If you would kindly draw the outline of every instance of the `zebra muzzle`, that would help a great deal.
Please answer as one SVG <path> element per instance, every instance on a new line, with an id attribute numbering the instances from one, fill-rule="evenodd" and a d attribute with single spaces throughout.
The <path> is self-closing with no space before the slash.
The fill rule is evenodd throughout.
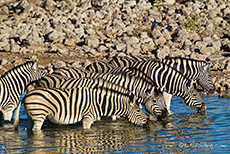
<path id="1" fill-rule="evenodd" d="M 204 102 L 201 102 L 201 107 L 198 108 L 197 111 L 199 113 L 205 112 L 206 110 L 206 106 Z"/>
<path id="2" fill-rule="evenodd" d="M 157 115 L 157 119 L 159 120 L 163 120 L 167 118 L 169 114 L 168 110 L 165 108 L 161 110 L 161 115 Z"/>

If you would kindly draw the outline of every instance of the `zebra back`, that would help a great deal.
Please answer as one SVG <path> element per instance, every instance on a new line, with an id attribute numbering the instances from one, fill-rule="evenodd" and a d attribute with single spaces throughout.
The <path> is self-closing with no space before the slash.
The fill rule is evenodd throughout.
<path id="1" fill-rule="evenodd" d="M 163 59 L 161 62 L 172 67 L 184 75 L 187 78 L 196 81 L 199 85 L 210 93 L 214 93 L 215 91 L 215 85 L 210 74 L 209 69 L 210 64 L 203 60 L 197 60 L 189 58 L 175 57 L 168 57 L 170 58 Z M 135 57 L 133 56 L 129 57 L 125 56 L 127 57 L 114 57 L 109 63 L 114 67 L 131 67 L 134 63 L 139 61 L 140 62 L 148 60 L 150 60 L 149 58 L 145 57 Z M 97 68 L 99 70 L 101 69 L 98 65 Z"/>
<path id="2" fill-rule="evenodd" d="M 107 81 L 102 78 L 80 78 L 71 78 L 63 76 L 58 75 L 54 74 L 56 75 L 50 74 L 52 75 L 47 75 L 44 77 L 38 82 L 37 83 L 36 87 L 53 88 L 66 89 L 70 89 L 82 87 L 99 88 L 107 88 L 111 90 L 118 91 L 121 93 L 131 95 L 129 96 L 133 95 L 133 93 L 127 89 L 117 84 L 112 83 Z M 112 75 L 108 74 L 108 77 L 111 77 L 111 79 L 117 78 Z"/>
<path id="3" fill-rule="evenodd" d="M 81 77 L 85 77 L 82 74 L 83 74 L 86 76 L 91 76 L 91 78 L 98 78 L 98 76 L 99 76 L 105 80 L 104 82 L 110 82 L 117 85 L 127 89 L 139 98 L 142 97 L 146 97 L 150 93 L 152 89 L 156 90 L 158 89 L 154 88 L 154 84 L 152 80 L 148 79 L 141 78 L 137 76 L 130 71 L 126 68 L 117 68 L 110 71 L 110 73 L 106 73 L 86 72 L 91 75 L 85 74 L 85 69 L 82 73 L 81 72 L 82 69 L 78 69 L 74 68 L 75 69 L 70 68 L 70 72 L 72 73 L 76 70 L 76 74 L 80 74 L 82 75 L 81 76 Z M 151 115 L 156 116 L 160 119 L 166 117 L 164 116 L 168 114 L 168 112 L 166 108 L 164 100 L 160 92 L 156 93 L 151 93 L 156 97 L 151 97 L 153 98 L 152 105 L 145 106 L 146 111 L 148 111 Z M 62 85 L 70 85 L 70 82 L 71 84 L 73 80 L 69 82 L 66 82 Z M 145 105 L 144 102 L 141 104 Z M 67 69 L 64 70 L 67 72 Z M 70 73 L 66 73 L 67 75 Z M 151 102 L 147 103 L 150 104 L 150 103 Z"/>
<path id="4" fill-rule="evenodd" d="M 215 85 L 210 74 L 209 69 L 210 63 L 208 63 L 205 61 L 179 57 L 171 57 L 162 60 L 163 63 L 168 65 L 174 68 L 178 71 L 182 73 L 186 78 L 191 79 L 197 81 L 197 82 L 199 85 L 210 93 L 214 93 L 215 91 Z"/>
<path id="5" fill-rule="evenodd" d="M 142 76 L 143 74 L 147 76 L 156 83 L 157 87 L 161 89 L 161 90 L 170 94 L 179 96 L 184 100 L 186 104 L 199 112 L 203 112 L 206 108 L 205 104 L 200 97 L 198 93 L 195 89 L 193 85 L 193 81 L 186 78 L 179 72 L 173 68 L 160 62 L 161 61 L 150 60 L 149 61 L 145 61 L 141 62 L 138 61 L 133 64 L 129 69 L 135 74 L 139 76 Z"/>
<path id="6" fill-rule="evenodd" d="M 23 100 L 25 111 L 28 117 L 28 129 L 41 129 L 41 128 L 46 117 L 52 122 L 58 124 L 72 124 L 83 120 L 83 128 L 90 128 L 91 124 L 98 119 L 103 116 L 107 116 L 116 115 L 127 117 L 129 121 L 135 124 L 140 125 L 145 125 L 148 121 L 147 117 L 144 113 L 135 102 L 134 98 L 115 91 L 110 90 L 106 88 L 99 88 L 79 87 L 81 88 L 67 89 L 57 89 L 41 88 L 31 91 L 25 96 Z M 18 113 L 19 109 L 18 107 L 15 117 L 15 127 L 17 130 L 18 124 Z"/>
<path id="7" fill-rule="evenodd" d="M 0 111 L 3 113 L 4 117 L 4 121 L 11 121 L 13 111 L 17 105 L 18 102 L 21 95 L 26 89 L 29 84 L 34 81 L 39 79 L 46 74 L 41 70 L 37 70 L 37 62 L 29 61 L 27 62 L 12 69 L 5 73 L 0 79 Z"/>

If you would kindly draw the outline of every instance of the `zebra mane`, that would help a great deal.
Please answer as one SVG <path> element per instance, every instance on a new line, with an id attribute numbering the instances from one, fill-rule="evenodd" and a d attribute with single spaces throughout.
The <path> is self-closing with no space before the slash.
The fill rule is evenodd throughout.
<path id="1" fill-rule="evenodd" d="M 175 59 L 189 60 L 190 60 L 203 63 L 207 64 L 209 63 L 205 60 L 200 60 L 191 58 L 178 56 L 174 57 L 170 57 L 168 56 L 164 59 L 169 60 L 171 60 L 177 58 Z"/>
<path id="2" fill-rule="evenodd" d="M 8 75 L 12 74 L 13 71 L 24 66 L 32 64 L 31 65 L 31 66 L 36 62 L 34 61 L 27 61 L 26 63 L 19 65 L 11 69 L 6 72 L 4 73 L 6 74 L 1 75 L 1 78 L 7 77 Z"/>

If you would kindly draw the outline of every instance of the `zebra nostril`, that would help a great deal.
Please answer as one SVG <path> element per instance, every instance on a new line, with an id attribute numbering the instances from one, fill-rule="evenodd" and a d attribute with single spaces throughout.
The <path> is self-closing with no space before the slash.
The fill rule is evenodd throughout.
<path id="1" fill-rule="evenodd" d="M 215 90 L 215 85 L 214 88 L 209 90 L 208 93 L 212 94 L 215 93 L 216 89 Z"/>
<path id="2" fill-rule="evenodd" d="M 206 110 L 206 106 L 204 102 L 201 102 L 201 106 L 202 107 L 198 108 L 197 112 L 198 110 L 198 113 L 205 112 Z"/>
<path id="3" fill-rule="evenodd" d="M 149 126 L 150 124 L 150 120 L 147 116 L 146 121 L 143 125 L 144 126 Z"/>
<path id="4" fill-rule="evenodd" d="M 167 118 L 169 114 L 168 110 L 165 108 L 161 110 L 161 115 L 158 115 L 157 118 L 159 120 L 163 120 Z"/>

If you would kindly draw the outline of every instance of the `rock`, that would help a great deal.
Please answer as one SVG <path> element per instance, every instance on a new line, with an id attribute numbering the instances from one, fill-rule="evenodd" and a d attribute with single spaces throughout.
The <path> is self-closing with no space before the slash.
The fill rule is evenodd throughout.
<path id="1" fill-rule="evenodd" d="M 133 37 L 129 38 L 124 38 L 125 43 L 128 45 L 133 45 L 139 43 L 139 39 L 136 37 Z"/>
<path id="2" fill-rule="evenodd" d="M 0 65 L 4 65 L 8 63 L 8 62 L 5 58 L 1 58 L 3 59 L 0 59 Z"/>
<path id="3" fill-rule="evenodd" d="M 157 46 L 162 46 L 166 43 L 166 39 L 162 36 L 154 40 L 154 42 L 156 45 Z"/>
<path id="4" fill-rule="evenodd" d="M 163 59 L 170 54 L 170 50 L 168 46 L 164 46 L 164 47 L 157 50 L 157 58 L 162 59 Z"/>
<path id="5" fill-rule="evenodd" d="M 0 14 L 3 15 L 8 15 L 9 14 L 9 10 L 7 6 L 2 6 L 0 9 Z"/>
<path id="6" fill-rule="evenodd" d="M 47 36 L 49 40 L 53 42 L 53 43 L 57 42 L 62 43 L 64 38 L 64 33 L 54 30 L 47 34 L 49 36 Z"/>
<path id="7" fill-rule="evenodd" d="M 59 68 L 66 67 L 66 63 L 63 61 L 57 60 L 59 61 L 57 61 L 53 64 L 55 68 Z"/>
<path id="8" fill-rule="evenodd" d="M 126 44 L 120 43 L 119 43 L 115 45 L 117 50 L 117 51 L 121 51 L 125 49 L 126 48 Z"/>
<path id="9" fill-rule="evenodd" d="M 75 46 L 75 40 L 73 39 L 67 39 L 69 38 L 65 39 L 64 38 L 64 42 L 63 40 L 64 45 L 71 46 Z"/>
<path id="10" fill-rule="evenodd" d="M 85 44 L 86 44 L 90 47 L 94 48 L 98 47 L 99 43 L 99 39 L 95 38 L 86 38 L 85 40 Z"/>
<path id="11" fill-rule="evenodd" d="M 172 5 L 177 1 L 173 0 L 164 0 L 164 4 L 167 5 Z"/>
<path id="12" fill-rule="evenodd" d="M 76 61 L 70 65 L 72 66 L 70 67 L 74 67 L 78 68 L 82 67 L 80 61 Z"/>
<path id="13" fill-rule="evenodd" d="M 135 49 L 130 46 L 132 45 L 127 45 L 126 53 L 128 54 L 133 53 L 134 53 L 135 50 L 133 50 Z"/>
<path id="14" fill-rule="evenodd" d="M 10 51 L 14 53 L 19 53 L 20 47 L 19 45 L 15 43 L 11 43 L 10 47 Z"/>
<path id="15" fill-rule="evenodd" d="M 230 89 L 228 89 L 223 92 L 219 94 L 219 98 L 230 98 Z"/>
<path id="16" fill-rule="evenodd" d="M 56 10 L 56 6 L 55 8 L 56 4 L 53 0 L 46 0 L 44 3 L 44 8 L 48 11 L 52 13 L 53 12 Z"/>

